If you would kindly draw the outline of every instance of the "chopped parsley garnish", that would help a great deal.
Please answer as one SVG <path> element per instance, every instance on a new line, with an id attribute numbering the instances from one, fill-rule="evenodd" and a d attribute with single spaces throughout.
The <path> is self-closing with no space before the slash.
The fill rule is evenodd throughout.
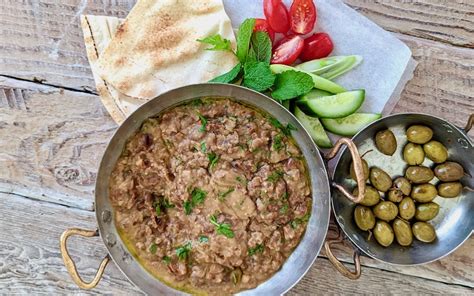
<path id="1" fill-rule="evenodd" d="M 291 135 L 291 131 L 293 130 L 297 130 L 294 126 L 289 123 L 285 126 L 275 118 L 271 117 L 269 120 L 270 124 L 275 127 L 280 129 L 283 133 L 284 134 L 288 136 Z"/>
<path id="2" fill-rule="evenodd" d="M 155 254 L 157 251 L 157 246 L 158 248 L 157 244 L 153 243 L 152 243 L 149 248 L 150 253 Z"/>
<path id="3" fill-rule="evenodd" d="M 282 171 L 278 170 L 274 172 L 268 176 L 267 181 L 271 182 L 275 182 L 279 180 L 279 179 L 283 177 L 284 173 Z"/>
<path id="4" fill-rule="evenodd" d="M 185 260 L 188 258 L 190 250 L 191 251 L 192 244 L 189 242 L 181 246 L 176 249 L 176 255 L 177 255 L 179 260 Z"/>
<path id="5" fill-rule="evenodd" d="M 200 144 L 200 148 L 201 152 L 205 153 L 207 150 L 206 144 L 205 141 L 202 141 Z"/>
<path id="6" fill-rule="evenodd" d="M 201 235 L 200 235 L 198 239 L 200 241 L 198 242 L 204 243 L 208 243 L 209 239 L 207 236 Z"/>
<path id="7" fill-rule="evenodd" d="M 211 215 L 210 217 L 210 221 L 215 227 L 216 232 L 229 238 L 233 238 L 234 237 L 234 233 L 231 228 L 231 225 L 226 223 L 218 223 L 215 215 Z"/>
<path id="8" fill-rule="evenodd" d="M 160 217 L 163 212 L 163 209 L 175 208 L 175 205 L 170 203 L 168 199 L 166 199 L 162 196 L 160 196 L 153 201 L 152 205 L 155 210 L 156 216 L 159 217 Z"/>
<path id="9" fill-rule="evenodd" d="M 282 194 L 281 199 L 288 199 L 289 195 L 288 191 L 286 191 Z"/>
<path id="10" fill-rule="evenodd" d="M 165 255 L 162 259 L 164 263 L 169 264 L 171 263 L 171 258 L 170 257 Z"/>
<path id="11" fill-rule="evenodd" d="M 288 211 L 288 207 L 289 207 L 288 203 L 286 203 L 281 207 L 279 212 L 282 214 L 284 214 Z"/>
<path id="12" fill-rule="evenodd" d="M 170 203 L 168 199 L 163 199 L 163 206 L 167 209 L 176 207 L 175 206 L 175 205 L 171 203 Z"/>
<path id="13" fill-rule="evenodd" d="M 161 202 L 159 198 L 154 201 L 153 201 L 152 205 L 155 210 L 156 216 L 159 217 L 161 216 Z"/>
<path id="14" fill-rule="evenodd" d="M 248 255 L 251 256 L 255 255 L 257 253 L 263 253 L 264 249 L 264 245 L 262 244 L 258 244 L 253 248 L 249 248 L 248 251 Z"/>
<path id="15" fill-rule="evenodd" d="M 199 131 L 204 132 L 206 131 L 207 121 L 207 120 L 202 114 L 198 113 L 197 114 L 201 122 L 201 126 L 199 130 Z"/>
<path id="16" fill-rule="evenodd" d="M 203 105 L 203 103 L 201 99 L 194 99 L 191 103 L 191 105 L 195 107 L 199 107 L 199 106 Z"/>
<path id="17" fill-rule="evenodd" d="M 244 184 L 245 186 L 248 182 L 246 178 L 242 178 L 241 176 L 237 176 L 236 178 L 236 182 L 237 180 L 238 182 Z"/>
<path id="18" fill-rule="evenodd" d="M 305 222 L 308 222 L 310 217 L 310 215 L 309 213 L 300 218 L 296 218 L 294 219 L 290 222 L 290 226 L 294 229 L 298 227 L 301 224 Z"/>
<path id="19" fill-rule="evenodd" d="M 211 152 L 207 154 L 209 162 L 209 168 L 212 169 L 217 163 L 220 157 L 215 153 L 213 152 Z"/>
<path id="20" fill-rule="evenodd" d="M 186 215 L 189 215 L 194 207 L 199 204 L 202 204 L 208 193 L 204 191 L 199 188 L 194 188 L 191 193 L 191 200 L 188 200 L 183 203 L 184 210 Z"/>
<path id="21" fill-rule="evenodd" d="M 226 198 L 228 194 L 232 193 L 235 189 L 236 188 L 232 187 L 227 190 L 223 192 L 218 193 L 219 200 L 225 200 L 225 198 Z"/>
<path id="22" fill-rule="evenodd" d="M 284 137 L 280 134 L 278 134 L 274 137 L 272 146 L 274 150 L 279 151 L 284 147 L 284 143 L 282 142 L 283 138 Z"/>

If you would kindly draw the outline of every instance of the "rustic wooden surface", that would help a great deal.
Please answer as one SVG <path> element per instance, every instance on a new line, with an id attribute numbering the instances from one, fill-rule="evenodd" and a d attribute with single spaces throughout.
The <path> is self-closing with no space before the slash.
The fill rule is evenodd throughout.
<path id="1" fill-rule="evenodd" d="M 93 186 L 99 161 L 109 138 L 117 126 L 106 113 L 95 93 L 93 78 L 86 57 L 78 18 L 81 13 L 109 15 L 124 17 L 134 4 L 133 0 L 114 1 L 44 0 L 26 1 L 0 0 L 0 151 L 0 291 L 4 293 L 37 294 L 41 293 L 68 294 L 81 292 L 70 279 L 64 267 L 59 253 L 58 240 L 61 232 L 69 227 L 95 228 L 93 208 Z M 345 2 L 386 29 L 393 32 L 410 47 L 418 64 L 414 78 L 408 83 L 394 112 L 419 111 L 439 116 L 462 126 L 470 113 L 474 113 L 474 2 L 467 0 L 433 0 L 401 1 L 345 0 Z M 334 294 L 385 294 L 389 293 L 404 294 L 472 294 L 474 287 L 474 238 L 470 238 L 463 246 L 447 257 L 434 263 L 409 268 L 384 264 L 368 258 L 362 258 L 363 276 L 357 281 L 350 281 L 337 274 L 325 257 L 324 251 L 301 282 L 290 291 L 291 295 Z M 83 239 L 71 238 L 70 249 L 86 279 L 91 277 L 106 251 L 100 239 Z M 114 265 L 110 263 L 101 282 L 90 294 L 141 294 L 124 277 Z M 335 253 L 345 262 L 351 262 L 351 247 L 347 242 L 337 248 Z M 336 226 L 332 223 L 328 237 L 336 237 Z"/>

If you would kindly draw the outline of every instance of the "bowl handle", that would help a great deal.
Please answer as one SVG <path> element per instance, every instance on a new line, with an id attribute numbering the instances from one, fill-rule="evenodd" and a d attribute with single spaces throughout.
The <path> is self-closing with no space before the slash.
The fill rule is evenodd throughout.
<path id="1" fill-rule="evenodd" d="M 74 262 L 68 252 L 67 247 L 67 240 L 70 236 L 77 235 L 88 237 L 94 237 L 99 235 L 98 230 L 87 230 L 76 228 L 70 228 L 63 232 L 60 238 L 60 251 L 65 265 L 68 272 L 72 278 L 75 283 L 82 289 L 91 289 L 95 287 L 99 282 L 102 277 L 105 268 L 110 260 L 108 253 L 102 261 L 95 276 L 91 282 L 86 282 L 80 277 L 78 273 Z"/>
<path id="2" fill-rule="evenodd" d="M 325 159 L 329 160 L 335 157 L 340 150 L 343 145 L 346 145 L 349 150 L 351 154 L 354 166 L 354 171 L 356 176 L 357 184 L 359 190 L 358 196 L 353 195 L 345 189 L 342 185 L 332 182 L 332 186 L 338 189 L 342 194 L 355 203 L 359 203 L 363 199 L 365 191 L 365 179 L 363 170 L 362 159 L 358 151 L 357 147 L 351 139 L 347 138 L 341 138 L 335 143 L 334 147 L 325 155 Z"/>
<path id="3" fill-rule="evenodd" d="M 472 128 L 474 124 L 474 114 L 471 114 L 469 117 L 465 127 L 462 129 L 465 134 L 469 134 L 468 133 Z"/>
<path id="4" fill-rule="evenodd" d="M 342 243 L 343 239 L 340 234 L 337 239 L 327 239 L 324 244 L 326 254 L 329 260 L 333 265 L 339 273 L 348 278 L 354 280 L 360 278 L 361 274 L 361 269 L 360 256 L 358 250 L 354 250 L 353 259 L 355 267 L 355 271 L 351 271 L 346 267 L 345 267 L 341 261 L 336 258 L 331 249 L 331 245 L 334 244 Z"/>

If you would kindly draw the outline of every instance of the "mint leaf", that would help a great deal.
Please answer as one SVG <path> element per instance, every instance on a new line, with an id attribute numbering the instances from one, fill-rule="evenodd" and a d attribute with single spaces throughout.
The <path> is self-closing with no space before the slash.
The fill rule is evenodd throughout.
<path id="1" fill-rule="evenodd" d="M 256 60 L 260 62 L 264 62 L 268 64 L 270 64 L 270 62 L 272 54 L 272 44 L 267 32 L 257 31 L 252 36 L 251 42 L 253 51 L 254 51 L 256 58 Z"/>
<path id="2" fill-rule="evenodd" d="M 206 48 L 206 50 L 225 51 L 232 51 L 231 44 L 230 40 L 222 38 L 222 36 L 218 34 L 211 36 L 201 39 L 197 39 L 197 41 L 203 43 L 208 44 L 213 46 L 214 47 Z"/>
<path id="3" fill-rule="evenodd" d="M 243 85 L 251 89 L 258 91 L 264 91 L 269 88 L 274 84 L 275 80 L 275 76 L 270 69 L 268 65 L 264 62 L 258 62 L 256 63 L 246 63 L 244 66 L 244 74 Z"/>
<path id="4" fill-rule="evenodd" d="M 230 83 L 234 81 L 239 75 L 241 71 L 242 65 L 241 63 L 238 63 L 236 66 L 226 73 L 225 73 L 210 80 L 209 82 L 218 83 Z"/>
<path id="5" fill-rule="evenodd" d="M 240 26 L 238 30 L 237 43 L 237 50 L 236 54 L 238 58 L 242 63 L 245 62 L 248 52 L 251 38 L 255 24 L 255 19 L 251 18 L 245 20 L 244 21 Z"/>
<path id="6" fill-rule="evenodd" d="M 274 88 L 271 95 L 274 99 L 281 100 L 286 100 L 294 98 L 307 93 L 314 87 L 313 79 L 308 74 L 301 72 L 290 70 L 276 75 L 275 83 Z"/>
<path id="7" fill-rule="evenodd" d="M 258 62 L 256 53 L 255 52 L 253 48 L 251 47 L 250 46 L 246 59 L 245 64 L 252 63 L 254 63 Z"/>

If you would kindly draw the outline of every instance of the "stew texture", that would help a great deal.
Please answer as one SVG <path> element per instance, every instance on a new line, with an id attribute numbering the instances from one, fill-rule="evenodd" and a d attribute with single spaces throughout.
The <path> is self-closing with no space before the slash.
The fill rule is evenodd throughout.
<path id="1" fill-rule="evenodd" d="M 112 173 L 109 190 L 114 212 L 115 224 L 123 240 L 134 255 L 148 271 L 170 286 L 190 293 L 218 295 L 229 294 L 255 287 L 273 275 L 282 265 L 298 244 L 305 230 L 312 205 L 310 183 L 305 162 L 301 152 L 290 135 L 292 128 L 252 108 L 228 99 L 213 99 L 209 98 L 174 107 L 154 118 L 147 119 L 138 132 L 129 139 Z"/>

